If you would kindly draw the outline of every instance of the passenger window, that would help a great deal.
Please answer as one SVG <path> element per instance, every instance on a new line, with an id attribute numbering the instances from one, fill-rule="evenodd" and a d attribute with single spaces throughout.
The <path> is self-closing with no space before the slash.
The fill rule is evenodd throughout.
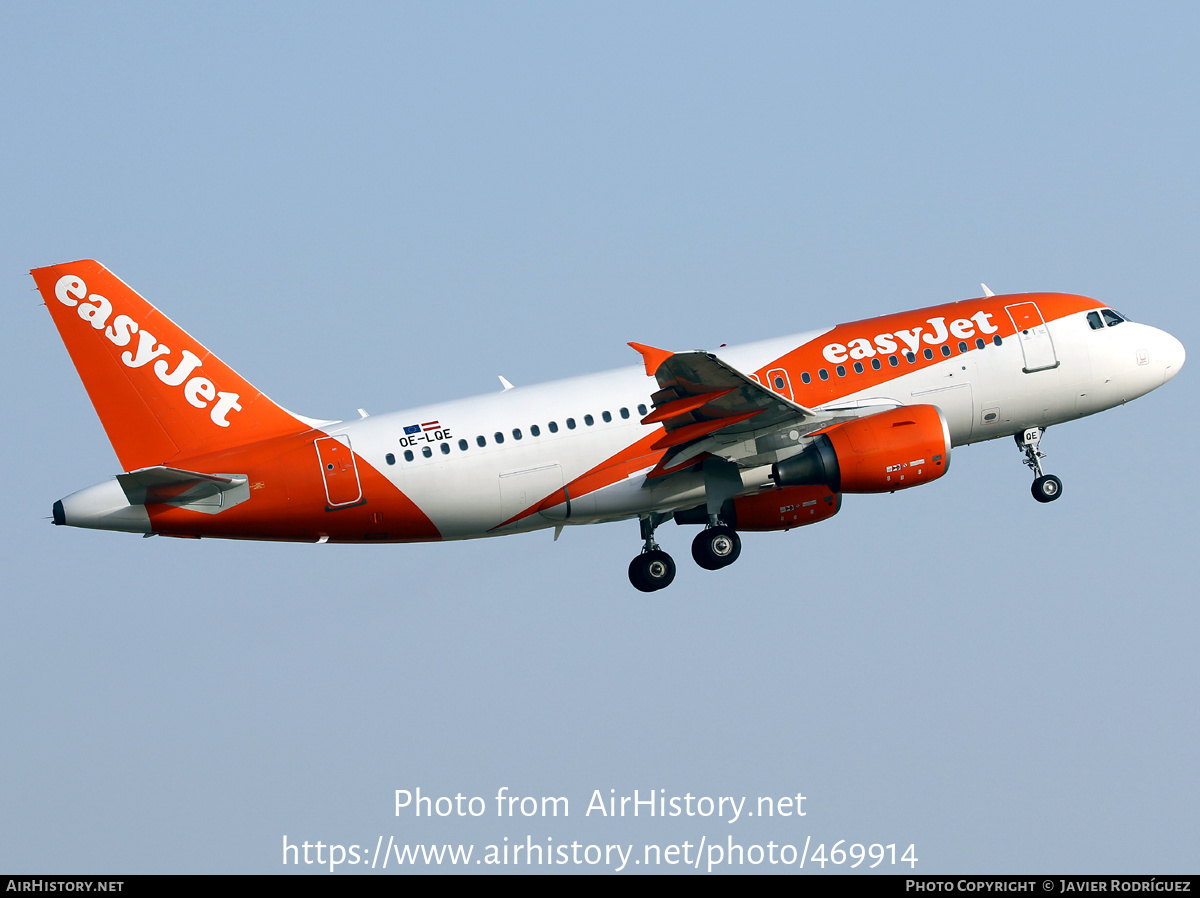
<path id="1" fill-rule="evenodd" d="M 514 440 L 518 440 L 522 439 L 522 431 L 518 428 L 513 428 L 512 433 Z"/>
<path id="2" fill-rule="evenodd" d="M 425 458 L 429 458 L 432 456 L 432 452 L 431 448 L 427 445 L 422 448 L 422 454 Z"/>
<path id="3" fill-rule="evenodd" d="M 448 443 L 442 442 L 440 445 L 442 454 L 446 455 L 450 454 L 450 447 Z"/>
<path id="4" fill-rule="evenodd" d="M 576 428 L 576 422 L 574 418 L 568 418 L 566 422 L 568 429 L 572 430 Z"/>
<path id="5" fill-rule="evenodd" d="M 1110 327 L 1115 326 L 1123 322 L 1123 318 L 1111 310 L 1105 309 L 1100 311 L 1107 325 Z"/>
<path id="6" fill-rule="evenodd" d="M 819 378 L 823 381 L 828 381 L 829 377 L 828 371 L 823 368 L 818 370 L 818 374 Z"/>
<path id="7" fill-rule="evenodd" d="M 628 419 L 630 415 L 628 408 L 622 407 L 620 410 L 620 415 L 622 419 Z"/>
<path id="8" fill-rule="evenodd" d="M 412 462 L 414 459 L 414 453 L 410 450 L 405 450 L 404 454 L 404 458 L 406 462 Z"/>
<path id="9" fill-rule="evenodd" d="M 968 344 L 964 341 L 959 342 L 959 349 L 960 353 L 964 353 L 968 351 Z"/>
<path id="10" fill-rule="evenodd" d="M 897 367 L 899 364 L 898 356 L 892 355 L 889 358 L 889 365 L 892 367 Z"/>
<path id="11" fill-rule="evenodd" d="M 584 416 L 585 425 L 592 426 L 594 423 L 594 419 L 592 415 L 588 414 Z"/>
<path id="12" fill-rule="evenodd" d="M 496 432 L 494 435 L 494 439 L 497 444 L 502 444 L 504 441 L 504 436 L 502 432 Z"/>
<path id="13" fill-rule="evenodd" d="M 469 447 L 468 442 L 464 439 L 459 439 L 458 444 L 460 451 L 467 451 Z"/>
<path id="14" fill-rule="evenodd" d="M 531 425 L 530 430 L 532 436 L 536 437 L 540 436 L 540 430 L 539 426 L 535 424 L 536 425 Z"/>
<path id="15" fill-rule="evenodd" d="M 976 338 L 976 347 L 981 350 L 985 348 L 985 341 L 981 338 Z"/>
<path id="16" fill-rule="evenodd" d="M 644 417 L 648 414 L 648 410 L 646 404 L 639 404 L 637 408 L 640 415 Z"/>
<path id="17" fill-rule="evenodd" d="M 395 455 L 389 452 L 385 457 L 386 461 L 388 465 L 394 465 L 396 461 Z"/>
<path id="18" fill-rule="evenodd" d="M 860 360 L 854 363 L 854 369 L 856 373 L 860 374 L 864 373 L 864 368 Z"/>
<path id="19" fill-rule="evenodd" d="M 949 357 L 952 353 L 951 347 L 949 345 L 943 344 L 941 348 L 941 352 L 944 357 Z"/>
<path id="20" fill-rule="evenodd" d="M 905 354 L 906 360 L 911 364 L 916 363 L 916 357 L 914 353 L 910 351 Z"/>
<path id="21" fill-rule="evenodd" d="M 932 360 L 933 356 L 933 350 L 927 347 L 924 351 L 924 357 L 928 360 Z"/>
<path id="22" fill-rule="evenodd" d="M 777 375 L 774 379 L 774 385 L 777 390 L 783 390 L 786 385 L 784 378 Z"/>
<path id="23" fill-rule="evenodd" d="M 839 377 L 844 377 L 846 373 L 846 369 L 843 365 L 839 365 L 836 367 L 836 371 Z"/>
<path id="24" fill-rule="evenodd" d="M 873 369 L 877 371 L 881 369 L 882 364 L 878 358 L 873 358 L 871 364 Z"/>
<path id="25" fill-rule="evenodd" d="M 486 445 L 486 438 L 482 435 L 478 435 L 476 438 L 476 442 L 478 446 L 482 448 Z"/>
<path id="26" fill-rule="evenodd" d="M 605 410 L 602 414 L 602 418 L 605 423 L 609 423 L 612 421 L 612 417 L 609 411 Z"/>
<path id="27" fill-rule="evenodd" d="M 548 424 L 548 428 L 551 433 L 557 433 L 559 428 L 555 421 L 550 421 Z"/>
<path id="28" fill-rule="evenodd" d="M 807 384 L 811 383 L 811 378 L 810 373 L 806 371 L 801 374 L 801 379 L 804 384 Z"/>
<path id="29" fill-rule="evenodd" d="M 998 334 L 993 336 L 992 341 L 994 345 L 998 347 L 1002 345 L 1002 339 Z"/>

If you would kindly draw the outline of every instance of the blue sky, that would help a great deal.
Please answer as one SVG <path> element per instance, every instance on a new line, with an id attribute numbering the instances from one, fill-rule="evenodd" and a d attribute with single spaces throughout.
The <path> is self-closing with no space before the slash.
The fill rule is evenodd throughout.
<path id="1" fill-rule="evenodd" d="M 50 527 L 52 501 L 117 473 L 117 462 L 27 274 L 29 267 L 96 257 L 285 407 L 321 418 L 387 411 L 498 389 L 497 373 L 518 385 L 637 363 L 627 340 L 681 349 L 738 342 L 977 295 L 980 280 L 998 292 L 1060 290 L 1092 295 L 1197 347 L 1197 13 L 1191 4 L 838 5 L 584 4 L 11 4 L 0 9 L 0 277 L 8 300 L 3 367 L 11 514 L 2 523 L 7 586 L 0 629 L 0 868 L 15 872 L 280 872 L 281 838 L 337 843 L 534 840 L 655 843 L 707 840 L 916 843 L 920 872 L 1174 872 L 1195 870 L 1197 613 L 1194 597 L 1196 391 L 1192 369 L 1133 405 L 1049 431 L 1047 468 L 1065 481 L 1061 502 L 1034 504 L 1020 456 L 1007 440 L 956 450 L 949 477 L 910 493 L 848 498 L 836 519 L 796 533 L 748 535 L 738 565 L 712 575 L 683 562 L 673 588 L 647 597 L 629 588 L 624 569 L 640 543 L 634 522 L 448 545 L 352 547 L 152 540 Z M 808 795 L 803 820 L 599 820 L 582 814 L 594 789 L 704 795 Z M 393 815 L 393 791 L 493 796 L 501 785 L 520 795 L 567 795 L 569 820 L 415 819 Z M 691 530 L 664 525 L 660 541 L 684 560 Z"/>

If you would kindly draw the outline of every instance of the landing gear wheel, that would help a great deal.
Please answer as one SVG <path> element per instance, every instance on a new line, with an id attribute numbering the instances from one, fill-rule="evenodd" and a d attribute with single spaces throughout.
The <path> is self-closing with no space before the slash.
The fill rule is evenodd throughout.
<path id="1" fill-rule="evenodd" d="M 722 525 L 707 528 L 699 533 L 693 540 L 691 549 L 693 558 L 698 565 L 707 570 L 717 570 L 733 563 L 740 556 L 741 544 L 739 536 L 732 528 Z"/>
<path id="2" fill-rule="evenodd" d="M 1031 488 L 1032 495 L 1038 502 L 1045 503 L 1051 502 L 1059 498 L 1062 492 L 1062 484 L 1060 479 L 1053 475 L 1044 475 L 1035 479 Z"/>
<path id="3" fill-rule="evenodd" d="M 628 571 L 630 582 L 637 589 L 644 592 L 652 592 L 666 587 L 673 581 L 676 571 L 675 563 L 669 554 L 660 550 L 652 550 L 638 555 L 631 561 Z"/>

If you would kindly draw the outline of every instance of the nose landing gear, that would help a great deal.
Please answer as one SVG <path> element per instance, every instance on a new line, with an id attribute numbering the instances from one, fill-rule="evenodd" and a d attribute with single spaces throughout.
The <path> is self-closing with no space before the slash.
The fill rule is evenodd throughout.
<path id="1" fill-rule="evenodd" d="M 1045 475 L 1036 479 L 1032 485 L 1031 491 L 1035 499 L 1040 502 L 1045 503 L 1053 501 L 1061 495 L 1062 485 L 1060 479 L 1053 475 Z"/>
<path id="2" fill-rule="evenodd" d="M 1031 469 L 1036 476 L 1030 489 L 1034 499 L 1041 503 L 1047 503 L 1056 500 L 1062 494 L 1062 482 L 1057 476 L 1044 474 L 1040 461 L 1047 456 L 1040 449 L 1040 441 L 1045 431 L 1042 427 L 1030 427 L 1020 433 L 1014 434 L 1014 440 L 1025 456 L 1023 463 Z"/>

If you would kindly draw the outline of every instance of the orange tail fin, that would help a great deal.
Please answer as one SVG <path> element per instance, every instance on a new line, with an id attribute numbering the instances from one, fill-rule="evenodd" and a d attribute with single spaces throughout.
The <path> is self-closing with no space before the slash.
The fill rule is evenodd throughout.
<path id="1" fill-rule="evenodd" d="M 31 271 L 122 466 L 127 470 L 164 464 L 174 458 L 192 456 L 308 429 L 308 425 L 271 401 L 95 260 L 84 260 Z"/>

